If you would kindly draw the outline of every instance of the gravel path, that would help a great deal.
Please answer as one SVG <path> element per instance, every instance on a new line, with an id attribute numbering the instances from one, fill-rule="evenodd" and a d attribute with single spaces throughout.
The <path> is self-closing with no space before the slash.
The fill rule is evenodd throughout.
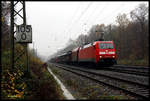
<path id="1" fill-rule="evenodd" d="M 137 99 L 128 95 L 126 95 L 120 91 L 112 89 L 106 86 L 102 85 L 101 85 L 90 80 L 86 78 L 84 78 L 69 72 L 54 66 L 50 66 L 50 67 L 55 75 L 62 81 L 60 82 L 63 82 L 66 87 L 72 94 L 76 99 L 102 99 L 100 100 L 107 99 L 127 99 L 125 100 L 130 99 Z"/>

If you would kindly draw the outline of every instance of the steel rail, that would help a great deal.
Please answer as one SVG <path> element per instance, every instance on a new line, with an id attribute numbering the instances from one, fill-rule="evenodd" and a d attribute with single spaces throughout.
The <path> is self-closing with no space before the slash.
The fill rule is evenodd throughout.
<path id="1" fill-rule="evenodd" d="M 131 74 L 143 76 L 149 76 L 148 72 L 143 72 L 130 70 L 125 70 L 122 68 L 123 69 L 111 68 L 107 68 L 107 71 L 111 70 L 112 71 L 123 73 Z"/>
<path id="2" fill-rule="evenodd" d="M 94 78 L 88 76 L 74 71 L 67 69 L 62 66 L 59 65 L 59 67 L 57 63 L 57 66 L 55 63 L 54 65 L 61 68 L 65 70 L 73 73 L 79 76 L 79 75 L 83 77 L 87 78 L 98 83 L 101 83 L 102 84 L 113 88 L 116 89 L 123 91 L 125 93 L 130 94 L 137 97 L 137 96 L 143 98 L 143 99 L 147 99 L 150 97 L 139 94 L 136 93 L 122 88 L 121 87 L 117 87 L 111 84 L 103 82 Z"/>
<path id="3" fill-rule="evenodd" d="M 134 85 L 143 86 L 141 87 L 149 88 L 149 85 L 143 84 L 136 82 L 128 80 L 122 79 L 115 77 L 110 76 L 102 74 L 89 71 L 77 68 L 73 67 L 70 67 L 66 65 L 65 66 L 75 70 L 79 70 L 83 72 L 84 72 L 98 76 L 102 76 L 105 77 L 116 80 L 123 82 L 124 82 Z M 59 63 L 58 65 L 60 65 Z M 63 66 L 63 65 L 62 64 L 62 66 Z"/>
<path id="4" fill-rule="evenodd" d="M 115 65 L 112 67 L 121 67 L 122 68 L 123 67 L 133 69 L 143 69 L 141 70 L 147 69 L 148 71 L 149 67 L 139 66 L 135 66 L 123 65 Z"/>
<path id="5" fill-rule="evenodd" d="M 142 76 L 149 76 L 149 74 L 150 73 L 146 72 L 135 71 L 135 69 L 133 70 L 126 70 L 125 71 L 126 67 L 121 68 L 121 67 L 120 65 L 120 69 L 116 69 L 119 67 L 116 68 L 116 65 L 112 67 L 115 67 L 115 68 L 109 67 L 101 67 L 103 68 L 99 67 L 99 68 L 105 70 L 110 71 L 108 70 L 113 71 L 121 73 L 124 73 L 137 75 Z M 83 68 L 85 67 L 83 66 L 79 66 Z M 127 68 L 129 68 L 128 66 Z M 132 69 L 131 67 L 130 69 Z M 97 66 L 97 68 L 98 68 L 98 67 Z"/>

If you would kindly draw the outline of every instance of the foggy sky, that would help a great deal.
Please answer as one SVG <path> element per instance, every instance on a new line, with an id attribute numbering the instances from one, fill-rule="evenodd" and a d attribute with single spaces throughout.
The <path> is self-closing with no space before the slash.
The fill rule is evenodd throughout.
<path id="1" fill-rule="evenodd" d="M 60 49 L 64 48 L 66 45 L 69 39 L 73 39 L 74 40 L 81 34 L 87 34 L 87 33 L 92 26 L 92 25 L 105 23 L 104 24 L 106 25 L 111 24 L 115 24 L 116 17 L 119 13 L 123 14 L 124 13 L 128 14 L 128 18 L 129 16 L 129 12 L 139 5 L 137 4 L 143 3 L 147 3 L 148 5 L 148 2 L 102 2 L 95 1 L 95 2 L 90 1 L 84 2 L 74 2 L 76 1 L 70 2 L 45 2 L 47 1 L 41 2 L 34 2 L 26 1 L 26 11 L 27 23 L 28 25 L 32 25 L 32 36 L 34 44 L 34 48 L 36 48 L 39 55 L 43 57 L 46 60 L 49 56 L 53 54 Z M 28 46 L 33 49 L 33 43 Z"/>

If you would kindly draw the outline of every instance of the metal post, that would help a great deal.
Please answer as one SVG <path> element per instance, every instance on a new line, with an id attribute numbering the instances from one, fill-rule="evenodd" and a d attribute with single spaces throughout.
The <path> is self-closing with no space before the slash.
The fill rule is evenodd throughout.
<path id="1" fill-rule="evenodd" d="M 11 68 L 14 69 L 14 1 L 11 1 L 11 35 L 10 33 L 11 40 L 11 44 L 10 42 L 11 46 Z"/>
<path id="2" fill-rule="evenodd" d="M 110 23 L 109 30 L 109 34 L 111 37 L 110 39 L 112 40 L 111 27 L 111 25 Z"/>
<path id="3" fill-rule="evenodd" d="M 36 58 L 37 56 L 37 47 L 36 49 Z"/>
<path id="4" fill-rule="evenodd" d="M 26 25 L 26 16 L 25 5 L 25 1 L 23 1 L 23 24 Z"/>
<path id="5" fill-rule="evenodd" d="M 23 25 L 26 25 L 26 16 L 25 5 L 25 1 L 11 1 L 11 34 L 10 35 L 11 41 L 10 46 L 11 44 L 11 66 L 13 70 L 15 67 L 15 61 L 17 64 L 17 60 L 20 60 L 24 53 L 26 53 L 26 62 L 27 74 L 29 70 L 29 59 L 28 55 L 29 57 L 28 52 L 28 44 L 26 43 L 19 43 L 22 44 L 24 47 L 24 52 L 21 53 L 15 60 L 14 56 L 15 58 L 15 46 L 14 48 L 15 42 L 17 44 L 14 39 L 14 34 L 18 31 L 14 31 L 14 27 L 18 26 L 17 25 L 14 21 L 14 17 L 17 15 L 21 16 L 19 18 L 23 19 Z M 15 7 L 18 3 L 21 3 L 22 7 L 18 12 L 16 8 L 16 10 L 14 9 Z M 22 15 L 18 13 L 22 11 L 23 11 L 22 13 L 24 13 Z M 17 26 L 14 26 L 15 25 Z"/>
<path id="6" fill-rule="evenodd" d="M 34 53 L 33 62 L 34 63 L 35 58 L 34 60 L 35 56 L 34 44 L 34 40 L 33 43 L 33 55 Z"/>
<path id="7" fill-rule="evenodd" d="M 27 65 L 27 73 L 29 70 L 29 63 L 28 50 L 28 45 L 29 44 L 25 43 L 26 54 L 27 60 L 26 67 Z M 25 5 L 25 1 L 23 1 L 23 24 L 26 25 L 26 16 Z"/>

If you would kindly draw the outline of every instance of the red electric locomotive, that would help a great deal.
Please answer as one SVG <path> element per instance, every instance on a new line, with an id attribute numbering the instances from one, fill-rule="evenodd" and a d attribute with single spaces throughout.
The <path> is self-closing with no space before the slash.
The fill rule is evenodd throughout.
<path id="1" fill-rule="evenodd" d="M 88 44 L 82 47 L 80 47 L 78 55 L 79 55 L 78 58 L 78 62 L 92 62 L 97 64 L 101 63 L 105 63 L 114 64 L 116 63 L 116 51 L 113 41 L 96 41 L 96 42 Z"/>
<path id="2" fill-rule="evenodd" d="M 53 61 L 61 63 L 95 63 L 93 64 L 106 63 L 112 65 L 117 63 L 117 59 L 115 46 L 113 42 L 114 41 L 95 41 L 95 42 L 85 45 L 81 47 L 76 48 L 71 51 L 68 52 L 54 58 Z"/>

